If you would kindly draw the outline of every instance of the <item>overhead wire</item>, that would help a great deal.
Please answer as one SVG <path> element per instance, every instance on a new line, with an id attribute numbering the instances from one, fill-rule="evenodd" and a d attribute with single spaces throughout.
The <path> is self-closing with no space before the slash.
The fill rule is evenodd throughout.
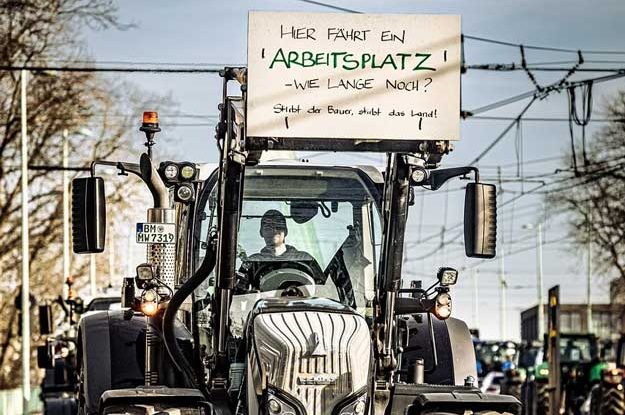
<path id="1" fill-rule="evenodd" d="M 469 164 L 470 166 L 475 164 L 479 162 L 485 155 L 489 153 L 492 149 L 519 121 L 534 103 L 538 97 L 535 94 L 530 101 L 523 109 L 519 114 L 493 141 L 473 160 Z"/>
<path id="2" fill-rule="evenodd" d="M 625 55 L 625 51 L 617 50 L 585 50 L 545 46 L 531 45 L 509 42 L 487 38 L 469 35 L 464 35 L 466 39 L 507 46 L 518 48 L 522 46 L 527 49 L 547 51 L 578 54 L 580 51 L 584 54 L 593 55 Z"/>
<path id="3" fill-rule="evenodd" d="M 161 68 L 157 67 L 149 68 L 133 68 L 111 67 L 97 67 L 75 66 L 41 65 L 33 65 L 28 64 L 24 65 L 0 65 L 0 70 L 13 71 L 29 70 L 35 73 L 40 72 L 52 71 L 63 72 L 97 72 L 120 73 L 156 73 L 187 74 L 217 74 L 224 68 Z"/>
<path id="4" fill-rule="evenodd" d="M 312 0 L 296 0 L 301 2 L 320 6 L 339 11 L 358 14 L 362 14 L 363 12 L 353 9 L 351 9 L 335 5 L 331 3 Z M 521 44 L 492 39 L 483 37 L 463 34 L 463 37 L 467 39 L 501 45 L 519 48 Z M 527 49 L 549 51 L 569 53 L 578 53 L 581 51 L 577 49 L 560 48 L 546 46 L 526 45 L 522 45 Z M 625 55 L 625 51 L 608 51 L 586 50 L 581 50 L 582 53 L 591 55 L 592 54 Z"/>

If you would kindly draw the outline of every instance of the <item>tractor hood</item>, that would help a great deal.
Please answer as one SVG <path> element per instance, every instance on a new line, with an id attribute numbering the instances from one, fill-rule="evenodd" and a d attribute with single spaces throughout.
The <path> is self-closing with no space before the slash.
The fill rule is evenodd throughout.
<path id="1" fill-rule="evenodd" d="M 249 402 L 256 402 L 260 409 L 266 405 L 279 406 L 287 413 L 291 412 L 303 415 L 328 414 L 335 408 L 351 407 L 366 400 L 371 362 L 371 342 L 369 329 L 364 318 L 350 308 L 332 300 L 312 298 L 285 298 L 259 300 L 251 313 L 247 328 L 248 348 L 248 386 Z"/>

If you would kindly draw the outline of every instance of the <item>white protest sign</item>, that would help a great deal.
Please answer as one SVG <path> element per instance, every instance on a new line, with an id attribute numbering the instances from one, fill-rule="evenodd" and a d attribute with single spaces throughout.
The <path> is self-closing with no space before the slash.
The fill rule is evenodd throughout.
<path id="1" fill-rule="evenodd" d="M 253 137 L 272 137 L 455 140 L 460 139 L 460 17 L 449 15 L 369 15 L 365 14 L 250 12 L 248 32 L 248 68 L 247 135 Z"/>

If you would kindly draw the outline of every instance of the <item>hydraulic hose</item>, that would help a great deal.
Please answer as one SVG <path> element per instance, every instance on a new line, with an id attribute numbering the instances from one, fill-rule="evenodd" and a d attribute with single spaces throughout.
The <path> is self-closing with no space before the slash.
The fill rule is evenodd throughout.
<path id="1" fill-rule="evenodd" d="M 216 255 L 213 244 L 209 244 L 209 247 L 203 260 L 200 266 L 195 272 L 175 293 L 171 299 L 164 313 L 162 327 L 163 339 L 168 353 L 173 363 L 186 379 L 191 386 L 200 390 L 205 397 L 209 399 L 210 394 L 201 381 L 200 383 L 195 380 L 196 374 L 192 366 L 179 346 L 175 336 L 175 326 L 176 314 L 186 298 L 205 280 L 212 271 L 215 265 L 216 259 Z"/>

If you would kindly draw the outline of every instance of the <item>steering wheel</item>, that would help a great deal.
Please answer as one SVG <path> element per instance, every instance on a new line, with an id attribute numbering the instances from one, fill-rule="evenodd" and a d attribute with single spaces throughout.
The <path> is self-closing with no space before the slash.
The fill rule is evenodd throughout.
<path id="1" fill-rule="evenodd" d="M 285 267 L 276 269 L 266 273 L 260 277 L 260 282 L 259 287 L 261 292 L 283 289 L 292 286 L 315 285 L 315 280 L 308 274 L 298 269 L 292 268 Z"/>
<path id="2" fill-rule="evenodd" d="M 313 257 L 309 259 L 300 261 L 281 261 L 277 260 L 265 261 L 258 261 L 254 271 L 254 275 L 249 276 L 251 281 L 256 281 L 261 292 L 277 290 L 281 290 L 292 287 L 313 286 L 317 284 L 323 284 L 326 278 L 318 263 Z"/>

